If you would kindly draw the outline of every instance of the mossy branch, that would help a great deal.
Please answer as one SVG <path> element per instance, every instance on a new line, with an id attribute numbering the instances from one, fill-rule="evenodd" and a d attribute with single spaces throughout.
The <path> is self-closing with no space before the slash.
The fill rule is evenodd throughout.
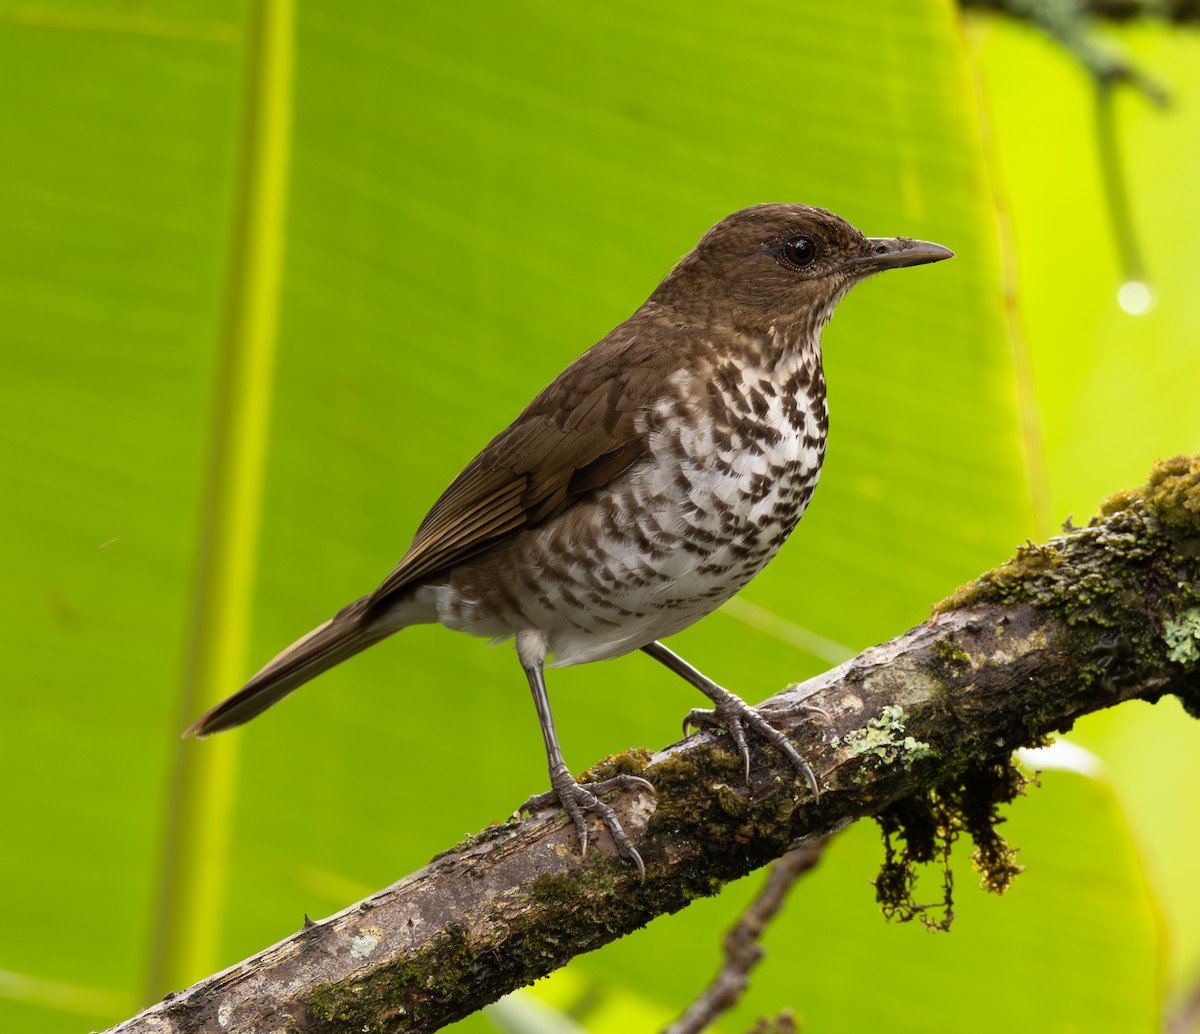
<path id="1" fill-rule="evenodd" d="M 796 843 L 836 831 L 862 816 L 921 814 L 910 802 L 961 793 L 1016 748 L 1070 727 L 1078 716 L 1128 700 L 1178 695 L 1193 715 L 1200 714 L 1200 457 L 1178 457 L 1155 467 L 1147 487 L 1110 498 L 1097 519 L 1042 546 L 1030 545 L 935 608 L 934 619 L 762 704 L 763 713 L 802 745 L 824 788 L 815 802 L 784 759 L 760 749 L 747 786 L 739 759 L 711 734 L 696 735 L 651 757 L 636 751 L 609 761 L 600 776 L 621 768 L 646 775 L 658 794 L 625 792 L 612 801 L 648 867 L 644 885 L 597 828 L 597 847 L 581 861 L 574 829 L 556 809 L 488 829 L 390 887 L 112 1028 L 119 1032 L 432 1031 L 665 913 L 670 913 L 781 855 Z M 813 724 L 800 705 L 819 705 L 830 714 L 832 729 Z"/>

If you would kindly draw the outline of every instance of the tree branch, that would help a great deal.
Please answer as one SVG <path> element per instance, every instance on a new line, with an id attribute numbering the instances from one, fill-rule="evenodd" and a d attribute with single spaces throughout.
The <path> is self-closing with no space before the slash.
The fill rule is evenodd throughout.
<path id="1" fill-rule="evenodd" d="M 799 784 L 789 763 L 773 751 L 757 750 L 751 783 L 745 785 L 740 759 L 714 734 L 695 735 L 652 756 L 633 751 L 600 765 L 599 778 L 623 769 L 645 775 L 658 795 L 626 791 L 611 800 L 648 867 L 645 883 L 618 857 L 602 827 L 594 830 L 598 846 L 581 861 L 574 829 L 556 809 L 494 827 L 449 850 L 400 882 L 151 1008 L 113 1029 L 122 1033 L 210 1031 L 432 1031 L 594 949 L 763 865 L 799 844 L 831 833 L 866 815 L 895 814 L 895 805 L 952 785 L 972 785 L 973 773 L 1087 714 L 1129 699 L 1178 695 L 1193 715 L 1200 714 L 1200 457 L 1179 457 L 1156 466 L 1146 487 L 1110 498 L 1098 519 L 1043 546 L 1030 546 L 935 608 L 935 618 L 763 703 L 762 713 L 801 744 L 824 788 L 818 802 Z M 816 704 L 831 715 L 832 729 L 812 724 L 801 706 Z"/>

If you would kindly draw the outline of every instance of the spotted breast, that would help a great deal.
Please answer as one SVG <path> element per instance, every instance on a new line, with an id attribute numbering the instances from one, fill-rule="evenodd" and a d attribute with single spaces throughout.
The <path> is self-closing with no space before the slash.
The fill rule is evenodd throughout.
<path id="1" fill-rule="evenodd" d="M 680 631 L 720 606 L 749 582 L 775 554 L 800 519 L 816 485 L 825 451 L 827 412 L 819 347 L 784 347 L 767 337 L 741 340 L 735 352 L 725 340 L 720 353 L 701 354 L 661 382 L 661 392 L 635 417 L 635 428 L 647 441 L 646 456 L 561 519 L 524 533 L 488 555 L 460 566 L 422 589 L 412 609 L 428 608 L 425 619 L 477 635 L 504 639 L 532 626 L 543 634 L 555 667 L 615 657 Z"/>

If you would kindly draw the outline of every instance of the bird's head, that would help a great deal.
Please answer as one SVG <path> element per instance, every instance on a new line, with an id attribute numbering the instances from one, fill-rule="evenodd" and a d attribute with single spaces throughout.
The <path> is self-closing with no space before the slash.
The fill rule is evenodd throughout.
<path id="1" fill-rule="evenodd" d="M 856 283 L 882 270 L 939 261 L 953 256 L 953 252 L 937 244 L 906 238 L 868 238 L 845 220 L 823 209 L 797 204 L 764 204 L 737 211 L 712 227 L 651 295 L 651 301 L 676 311 L 681 317 L 756 333 L 779 331 L 790 337 L 818 333 L 841 298 Z"/>

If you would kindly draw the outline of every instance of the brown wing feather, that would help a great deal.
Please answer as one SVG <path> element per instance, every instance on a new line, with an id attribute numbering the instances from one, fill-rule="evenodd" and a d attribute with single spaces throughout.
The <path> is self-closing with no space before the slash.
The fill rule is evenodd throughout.
<path id="1" fill-rule="evenodd" d="M 371 597 L 371 606 L 456 562 L 479 553 L 516 532 L 552 520 L 588 493 L 621 475 L 646 455 L 648 444 L 636 427 L 638 413 L 653 403 L 662 391 L 662 378 L 639 376 L 639 364 L 651 356 L 648 347 L 638 338 L 636 322 L 631 320 L 571 365 L 465 468 L 427 514 L 404 558 Z"/>

